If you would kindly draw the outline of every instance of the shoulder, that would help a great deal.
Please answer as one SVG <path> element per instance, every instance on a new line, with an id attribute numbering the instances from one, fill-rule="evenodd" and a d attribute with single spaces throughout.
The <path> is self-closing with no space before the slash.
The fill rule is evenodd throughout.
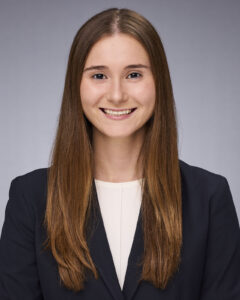
<path id="1" fill-rule="evenodd" d="M 180 160 L 180 167 L 182 187 L 182 198 L 183 208 L 185 211 L 185 217 L 191 220 L 192 225 L 196 222 L 198 227 L 200 222 L 207 224 L 210 217 L 212 221 L 212 224 L 216 224 L 216 228 L 220 224 L 224 224 L 227 220 L 231 220 L 231 226 L 233 226 L 234 230 L 239 232 L 239 225 L 235 206 L 229 184 L 227 179 L 223 176 L 199 167 L 190 165 Z"/>
<path id="2" fill-rule="evenodd" d="M 10 192 L 14 192 L 16 189 L 24 194 L 25 197 L 37 194 L 41 194 L 45 192 L 46 192 L 47 184 L 47 178 L 48 168 L 40 168 L 28 172 L 18 176 L 12 179 L 10 186 Z"/>
<path id="3" fill-rule="evenodd" d="M 15 184 L 16 183 L 20 184 L 24 186 L 33 185 L 35 188 L 35 186 L 40 184 L 46 182 L 47 178 L 47 173 L 49 168 L 37 168 L 39 169 L 35 169 L 23 174 L 17 176 L 11 181 Z"/>
<path id="4" fill-rule="evenodd" d="M 217 180 L 225 179 L 225 177 L 217 173 L 210 171 L 199 166 L 191 165 L 182 160 L 179 160 L 181 175 L 185 178 L 192 179 L 193 181 L 201 179 L 204 180 L 214 181 Z"/>
<path id="5" fill-rule="evenodd" d="M 24 186 L 33 185 L 33 187 L 35 187 L 40 184 L 44 184 L 46 182 L 47 178 L 47 173 L 49 168 L 37 168 L 39 169 L 35 169 L 23 174 L 19 175 L 14 178 L 13 178 L 12 182 L 17 183 L 18 183 Z"/>
<path id="6" fill-rule="evenodd" d="M 44 210 L 46 205 L 47 189 L 47 180 L 48 168 L 39 168 L 17 176 L 17 177 L 13 178 L 10 184 L 8 206 L 12 207 L 12 209 L 17 209 L 21 206 L 29 207 L 27 208 L 35 211 L 35 212 Z"/>
<path id="7" fill-rule="evenodd" d="M 210 194 L 214 193 L 219 187 L 224 186 L 228 186 L 228 183 L 226 178 L 222 175 L 213 172 L 198 166 L 191 165 L 181 160 L 179 160 L 182 184 L 182 188 L 185 190 L 195 191 L 204 190 Z"/>

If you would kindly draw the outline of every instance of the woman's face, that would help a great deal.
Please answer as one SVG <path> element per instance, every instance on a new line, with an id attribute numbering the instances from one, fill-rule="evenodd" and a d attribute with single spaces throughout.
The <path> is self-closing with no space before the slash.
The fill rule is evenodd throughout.
<path id="1" fill-rule="evenodd" d="M 114 138 L 121 137 L 127 137 L 133 135 L 139 131 L 144 129 L 145 124 L 153 114 L 155 103 L 155 85 L 153 75 L 150 66 L 150 62 L 147 53 L 143 47 L 138 41 L 126 34 L 119 33 L 112 36 L 104 37 L 93 46 L 88 56 L 86 61 L 80 86 L 80 95 L 84 113 L 93 126 L 95 133 Z M 111 110 L 116 110 L 124 112 L 124 115 L 111 115 Z M 136 108 L 132 113 L 126 116 L 126 110 Z M 108 114 L 101 109 L 109 109 Z"/>

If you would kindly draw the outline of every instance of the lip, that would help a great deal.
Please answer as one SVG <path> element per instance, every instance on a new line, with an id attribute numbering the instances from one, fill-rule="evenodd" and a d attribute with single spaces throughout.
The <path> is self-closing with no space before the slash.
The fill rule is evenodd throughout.
<path id="1" fill-rule="evenodd" d="M 128 114 L 124 115 L 109 115 L 104 112 L 103 109 L 100 108 L 100 109 L 106 118 L 113 120 L 122 120 L 130 118 L 133 114 L 137 108 L 134 108 L 132 112 Z"/>
<path id="2" fill-rule="evenodd" d="M 106 110 L 118 111 L 131 110 L 136 109 L 136 107 L 132 108 L 128 108 L 118 109 L 108 108 L 104 108 L 100 107 L 101 110 L 105 109 Z"/>

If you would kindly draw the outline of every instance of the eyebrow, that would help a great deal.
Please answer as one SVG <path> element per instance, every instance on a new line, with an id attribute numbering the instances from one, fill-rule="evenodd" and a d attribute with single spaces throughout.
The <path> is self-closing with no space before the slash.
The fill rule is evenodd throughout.
<path id="1" fill-rule="evenodd" d="M 108 67 L 103 65 L 96 65 L 98 66 L 93 66 L 86 68 L 85 68 L 83 72 L 85 72 L 91 70 L 104 70 L 108 69 Z M 129 65 L 124 68 L 125 69 L 143 68 L 150 68 L 149 66 L 141 64 L 131 64 L 133 65 Z"/>

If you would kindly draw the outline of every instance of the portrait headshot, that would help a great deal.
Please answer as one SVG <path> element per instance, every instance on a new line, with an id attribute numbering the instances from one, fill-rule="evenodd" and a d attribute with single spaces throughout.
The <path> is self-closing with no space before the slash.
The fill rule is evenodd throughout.
<path id="1" fill-rule="evenodd" d="M 0 13 L 1 53 L 1 173 L 2 183 L 0 207 L 0 300 L 70 300 L 74 299 L 95 300 L 240 300 L 240 194 L 238 176 L 240 171 L 239 104 L 240 49 L 239 28 L 240 3 L 233 1 L 190 1 L 186 0 L 154 1 L 56 1 L 2 0 Z"/>

